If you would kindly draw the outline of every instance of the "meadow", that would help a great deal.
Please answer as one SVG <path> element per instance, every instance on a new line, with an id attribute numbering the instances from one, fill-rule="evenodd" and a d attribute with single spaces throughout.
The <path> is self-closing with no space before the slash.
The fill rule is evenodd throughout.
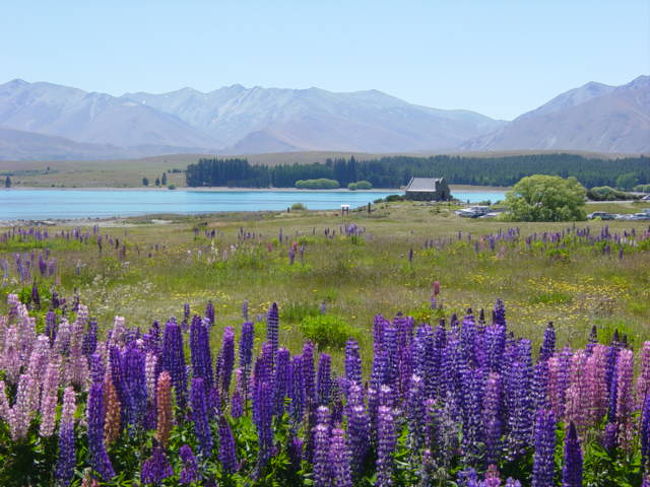
<path id="1" fill-rule="evenodd" d="M 65 481 L 80 484 L 86 466 L 94 469 L 85 476 L 105 480 L 108 485 L 177 485 L 186 469 L 194 465 L 203 485 L 277 485 L 425 485 L 501 485 L 500 475 L 514 477 L 507 485 L 558 485 L 569 462 L 561 450 L 575 453 L 579 440 L 585 457 L 585 485 L 640 485 L 642 474 L 644 427 L 639 423 L 650 362 L 644 342 L 650 340 L 650 229 L 647 222 L 510 223 L 457 218 L 452 205 L 398 202 L 350 213 L 298 211 L 185 217 L 169 215 L 121 220 L 85 227 L 19 227 L 0 229 L 0 312 L 3 331 L 3 374 L 9 399 L 0 423 L 0 455 L 7 460 L 0 471 L 4 485 L 46 485 L 66 441 L 40 434 L 36 413 L 21 433 L 10 413 L 20 402 L 20 378 L 32 368 L 28 353 L 18 365 L 8 365 L 10 327 L 38 342 L 37 333 L 45 333 L 60 357 L 51 368 L 64 371 L 54 382 L 64 408 L 54 415 L 77 431 L 75 469 Z M 176 425 L 160 432 L 159 373 L 122 380 L 116 364 L 129 359 L 144 371 L 150 354 L 169 372 L 173 384 Z M 289 364 L 309 357 L 319 363 L 316 383 L 301 382 L 300 393 L 282 390 L 276 405 L 265 406 L 264 397 L 276 392 L 279 370 L 296 380 Z M 437 369 L 426 360 L 436 352 L 418 352 L 436 332 L 446 334 Z M 498 415 L 472 426 L 471 400 L 482 411 L 498 408 Z M 368 406 L 368 438 L 355 436 L 354 427 L 365 422 L 352 411 Z M 76 414 L 66 413 L 65 385 L 77 394 Z M 52 332 L 64 322 L 69 344 L 58 344 Z M 42 466 L 27 476 L 20 454 Z M 559 397 L 552 391 L 561 369 L 566 383 Z M 494 352 L 490 332 L 505 340 L 502 352 Z M 220 394 L 216 411 L 204 404 L 208 394 Z M 100 396 L 114 406 L 102 405 L 99 420 L 92 405 Z M 477 396 L 465 397 L 472 379 L 479 381 Z M 191 381 L 177 367 L 186 354 Z M 139 381 L 147 382 L 147 396 L 136 398 Z M 476 432 L 490 426 L 498 430 L 489 439 Z M 472 351 L 454 355 L 471 336 Z M 109 433 L 109 414 L 119 418 L 117 429 Z M 230 358 L 237 348 L 239 372 L 234 372 Z M 590 404 L 590 413 L 582 419 L 578 404 Z M 373 445 L 361 455 L 353 441 Z M 106 454 L 119 476 L 111 481 Z M 250 336 L 250 351 L 243 354 L 243 335 Z M 83 358 L 80 365 L 70 362 L 75 353 Z M 158 425 L 144 418 L 158 413 Z M 523 407 L 523 396 L 538 397 Z M 612 394 L 612 383 L 620 384 L 621 392 Z M 96 439 L 100 429 L 113 437 Z M 590 380 L 587 363 L 598 372 Z M 324 451 L 331 442 L 341 450 Z M 527 390 L 513 385 L 525 379 Z"/>

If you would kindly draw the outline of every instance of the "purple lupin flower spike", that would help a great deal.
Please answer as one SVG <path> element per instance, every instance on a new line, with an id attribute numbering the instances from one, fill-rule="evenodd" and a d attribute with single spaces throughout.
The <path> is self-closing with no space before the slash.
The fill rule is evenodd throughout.
<path id="1" fill-rule="evenodd" d="M 194 429 L 200 448 L 202 456 L 206 459 L 210 457 L 213 445 L 213 440 L 212 435 L 208 421 L 208 409 L 204 378 L 197 377 L 192 379 L 191 394 L 191 418 L 194 424 Z"/>
<path id="2" fill-rule="evenodd" d="M 357 341 L 353 339 L 349 339 L 346 344 L 345 353 L 345 378 L 351 383 L 353 382 L 358 384 L 362 384 L 362 364 L 359 351 L 359 346 Z"/>
<path id="3" fill-rule="evenodd" d="M 554 485 L 555 463 L 554 459 L 555 445 L 555 430 L 556 426 L 555 417 L 552 411 L 542 409 L 537 412 L 534 435 L 534 447 L 532 487 L 548 487 Z"/>
<path id="4" fill-rule="evenodd" d="M 423 379 L 419 376 L 414 374 L 411 378 L 411 382 L 406 403 L 406 414 L 408 419 L 411 447 L 418 451 L 424 442 L 424 427 L 426 418 L 425 405 L 425 389 Z"/>
<path id="5" fill-rule="evenodd" d="M 553 355 L 555 351 L 556 335 L 554 327 L 552 322 L 549 322 L 547 327 L 544 333 L 544 337 L 542 345 L 540 349 L 539 360 L 542 361 L 548 360 Z"/>
<path id="6" fill-rule="evenodd" d="M 571 421 L 566 433 L 564 447 L 564 462 L 562 473 L 562 487 L 582 487 L 583 483 L 583 460 L 582 453 L 575 426 Z"/>
<path id="7" fill-rule="evenodd" d="M 227 399 L 229 395 L 230 387 L 232 379 L 232 373 L 234 368 L 235 354 L 235 335 L 233 327 L 225 327 L 223 333 L 221 357 L 222 362 L 221 379 L 222 385 L 221 383 L 223 397 Z"/>
<path id="8" fill-rule="evenodd" d="M 274 389 L 274 407 L 273 414 L 279 417 L 284 413 L 285 403 L 285 398 L 288 394 L 289 387 L 290 367 L 290 362 L 291 356 L 289 351 L 285 348 L 280 348 L 277 353 L 276 364 L 273 383 Z"/>
<path id="9" fill-rule="evenodd" d="M 359 386 L 352 386 L 359 388 L 359 393 L 355 395 L 360 399 L 348 407 L 348 430 L 352 455 L 351 464 L 353 474 L 358 475 L 366 459 L 370 446 L 370 417 L 365 407 L 361 398 L 361 391 Z"/>
<path id="10" fill-rule="evenodd" d="M 210 327 L 211 326 L 215 324 L 215 310 L 214 305 L 211 300 L 207 302 L 205 313 L 205 317 L 209 323 Z"/>
<path id="11" fill-rule="evenodd" d="M 196 457 L 194 455 L 190 446 L 186 444 L 184 444 L 179 451 L 180 456 L 183 462 L 183 468 L 180 474 L 180 483 L 184 485 L 190 484 L 199 481 L 198 464 Z"/>
<path id="12" fill-rule="evenodd" d="M 642 410 L 640 433 L 641 450 L 642 460 L 642 465 L 648 465 L 648 461 L 650 458 L 650 394 L 646 394 Z"/>
<path id="13" fill-rule="evenodd" d="M 245 322 L 242 326 L 239 347 L 239 367 L 242 372 L 242 386 L 244 403 L 248 398 L 248 381 L 249 381 L 252 362 L 254 339 L 254 322 Z"/>
<path id="14" fill-rule="evenodd" d="M 290 407 L 290 413 L 295 423 L 300 423 L 302 420 L 304 415 L 305 397 L 305 391 L 303 377 L 302 356 L 296 356 L 291 359 L 290 378 L 288 388 L 288 394 L 291 400 Z"/>
<path id="15" fill-rule="evenodd" d="M 55 477 L 58 486 L 68 486 L 73 478 L 74 472 L 74 468 L 76 464 L 74 426 L 73 422 L 67 422 L 60 425 L 58 447 L 59 445 L 59 454 L 55 469 Z"/>
<path id="16" fill-rule="evenodd" d="M 315 395 L 315 382 L 314 359 L 314 346 L 311 342 L 304 343 L 301 362 L 302 362 L 303 381 L 305 394 L 305 399 L 308 409 L 311 409 L 315 403 L 316 398 Z"/>
<path id="17" fill-rule="evenodd" d="M 156 446 L 153 451 L 152 456 L 143 463 L 141 471 L 141 482 L 144 484 L 148 484 L 159 485 L 165 479 L 173 475 L 173 470 L 163 450 L 160 446 Z"/>
<path id="18" fill-rule="evenodd" d="M 236 456 L 236 449 L 235 440 L 230 426 L 225 418 L 222 415 L 219 419 L 219 436 L 220 440 L 219 449 L 219 459 L 224 469 L 224 471 L 230 474 L 236 472 L 239 467 Z"/>
<path id="19" fill-rule="evenodd" d="M 317 423 L 313 430 L 313 442 L 314 446 L 313 461 L 313 474 L 315 487 L 328 487 L 332 485 L 331 480 L 331 466 L 329 456 L 330 433 L 329 414 L 328 407 L 322 406 L 317 409 L 318 418 Z"/>
<path id="20" fill-rule="evenodd" d="M 204 379 L 206 386 L 208 390 L 212 388 L 214 384 L 214 380 L 212 368 L 212 360 L 209 341 L 209 334 L 207 322 L 202 321 L 200 317 L 195 315 L 192 320 L 190 328 L 190 346 L 192 370 L 193 377 L 200 377 Z"/>
<path id="21" fill-rule="evenodd" d="M 166 325 L 164 334 L 161 367 L 161 371 L 165 370 L 169 372 L 174 386 L 177 406 L 183 409 L 186 407 L 187 383 L 187 376 L 181 329 L 179 325 L 173 321 L 169 321 Z"/>
<path id="22" fill-rule="evenodd" d="M 377 487 L 388 487 L 393 485 L 392 477 L 394 465 L 393 455 L 396 447 L 396 434 L 394 417 L 391 408 L 384 406 L 380 406 L 378 410 L 378 440 L 376 470 L 377 468 Z"/>
<path id="23" fill-rule="evenodd" d="M 498 463 L 500 455 L 503 420 L 502 416 L 503 412 L 502 389 L 501 376 L 496 373 L 490 373 L 487 379 L 483 401 L 483 427 L 485 432 L 486 458 L 486 464 L 489 465 Z"/>
<path id="24" fill-rule="evenodd" d="M 271 306 L 268 312 L 267 317 L 267 341 L 271 343 L 272 349 L 272 355 L 274 360 L 278 349 L 279 339 L 279 313 L 277 303 L 274 302 Z"/>
<path id="25" fill-rule="evenodd" d="M 351 456 L 349 447 L 345 438 L 345 434 L 343 430 L 339 428 L 333 428 L 331 433 L 329 455 L 329 460 L 332 484 L 338 487 L 352 487 L 352 478 L 350 464 Z"/>
<path id="26" fill-rule="evenodd" d="M 331 373 L 331 356 L 322 352 L 319 362 L 317 382 L 318 400 L 318 405 L 328 405 L 330 400 L 332 386 Z"/>
<path id="27" fill-rule="evenodd" d="M 263 379 L 259 379 L 254 383 L 253 400 L 253 419 L 256 425 L 258 434 L 258 470 L 266 464 L 271 455 L 271 449 L 273 440 L 272 419 L 272 385 Z"/>
<path id="28" fill-rule="evenodd" d="M 88 439 L 88 447 L 90 454 L 90 463 L 94 470 L 100 475 L 103 480 L 108 481 L 114 477 L 115 473 L 105 448 L 104 441 L 105 408 L 104 399 L 103 382 L 94 382 L 91 386 L 89 392 L 87 405 Z"/>

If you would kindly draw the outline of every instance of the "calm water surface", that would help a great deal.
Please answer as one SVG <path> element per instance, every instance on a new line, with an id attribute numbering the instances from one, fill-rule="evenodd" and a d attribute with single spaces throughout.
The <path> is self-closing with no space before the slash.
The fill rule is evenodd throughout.
<path id="1" fill-rule="evenodd" d="M 187 214 L 240 211 L 283 210 L 295 203 L 302 203 L 309 209 L 339 209 L 341 204 L 348 204 L 354 208 L 396 192 L 381 191 L 363 192 L 302 191 L 199 191 L 183 190 L 165 191 L 143 190 L 0 190 L 0 220 L 64 219 L 77 218 L 119 217 L 167 213 Z M 460 191 L 452 193 L 456 198 L 473 202 L 503 199 L 505 193 L 497 191 Z"/>

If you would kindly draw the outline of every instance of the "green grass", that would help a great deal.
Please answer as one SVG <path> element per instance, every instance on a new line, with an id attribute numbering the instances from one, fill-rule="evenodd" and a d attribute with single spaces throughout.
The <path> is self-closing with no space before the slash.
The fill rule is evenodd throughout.
<path id="1" fill-rule="evenodd" d="M 43 279 L 33 272 L 40 289 L 55 287 L 67 297 L 76 289 L 104 329 L 111 327 L 115 315 L 126 316 L 127 325 L 146 327 L 153 321 L 182 316 L 183 303 L 188 302 L 194 312 L 203 312 L 208 299 L 215 303 L 218 331 L 225 325 L 241 326 L 241 303 L 248 298 L 251 319 L 265 314 L 273 300 L 280 305 L 281 341 L 296 351 L 310 332 L 303 324 L 320 317 L 320 304 L 326 302 L 326 316 L 336 317 L 336 326 L 357 336 L 366 355 L 370 350 L 373 318 L 378 312 L 392 318 L 397 312 L 413 315 L 417 320 L 434 322 L 455 312 L 462 316 L 468 308 L 490 310 L 497 296 L 506 300 L 508 322 L 516 334 L 532 338 L 537 348 L 547 321 L 555 322 L 559 345 L 583 345 L 593 324 L 599 325 L 605 338 L 618 328 L 636 345 L 650 338 L 650 239 L 639 245 L 625 244 L 623 259 L 619 259 L 616 244 L 609 255 L 603 252 L 603 245 L 587 245 L 569 235 L 558 245 L 537 241 L 528 246 L 523 242 L 527 234 L 564 231 L 573 224 L 519 223 L 521 238 L 518 242 L 497 241 L 493 252 L 485 236 L 513 227 L 512 223 L 457 218 L 447 205 L 431 206 L 407 202 L 377 205 L 375 213 L 355 212 L 343 218 L 335 212 L 316 212 L 233 214 L 214 216 L 175 217 L 169 225 L 152 224 L 144 217 L 127 220 L 125 225 L 101 229 L 128 244 L 125 262 L 119 259 L 116 250 L 105 247 L 101 256 L 93 240 L 84 245 L 55 239 L 48 244 L 52 257 L 58 260 L 57 276 Z M 7 295 L 32 284 L 17 282 L 13 261 L 16 251 L 26 254 L 43 243 L 11 242 L 0 246 L 0 260 L 7 259 L 12 269 L 7 286 L 0 288 L 1 310 Z M 637 237 L 649 230 L 646 222 L 576 222 L 578 228 L 589 228 L 594 236 L 607 224 L 611 232 L 635 231 Z M 429 309 L 431 283 L 435 280 L 442 282 L 442 311 Z M 292 242 L 306 245 L 303 259 L 297 254 L 294 265 L 289 265 L 288 246 Z M 366 230 L 358 237 L 341 236 L 340 226 L 352 222 Z M 339 337 L 336 344 L 327 343 L 336 364 L 342 352 Z M 255 239 L 239 241 L 239 228 L 256 235 Z M 205 229 L 217 231 L 213 241 L 202 235 Z M 264 323 L 257 327 L 258 343 L 264 339 Z M 278 244 L 280 228 L 289 242 Z M 325 228 L 337 232 L 334 238 L 325 237 Z M 413 262 L 408 261 L 409 248 L 414 250 Z M 425 249 L 425 242 L 434 240 L 434 247 Z M 201 228 L 197 238 L 193 228 Z"/>

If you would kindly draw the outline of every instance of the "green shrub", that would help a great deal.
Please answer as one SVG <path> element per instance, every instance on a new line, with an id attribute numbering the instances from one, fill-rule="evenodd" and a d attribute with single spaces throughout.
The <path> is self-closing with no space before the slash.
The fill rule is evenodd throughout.
<path id="1" fill-rule="evenodd" d="M 336 189 L 340 187 L 340 185 L 338 181 L 331 179 L 323 178 L 318 179 L 298 180 L 295 183 L 295 187 L 299 189 Z"/>
<path id="2" fill-rule="evenodd" d="M 305 338 L 312 341 L 322 347 L 334 347 L 338 348 L 343 347 L 348 339 L 356 335 L 356 331 L 340 317 L 333 315 L 318 315 L 314 316 L 308 316 L 303 319 L 300 325 L 300 329 Z"/>
<path id="3" fill-rule="evenodd" d="M 292 209 L 290 210 L 297 210 L 295 211 L 302 210 L 306 210 L 307 208 L 303 203 L 297 202 L 298 203 L 293 203 L 290 208 Z"/>
<path id="4" fill-rule="evenodd" d="M 372 189 L 372 185 L 373 184 L 368 181 L 364 180 L 348 184 L 348 189 L 351 190 L 367 190 Z"/>
<path id="5" fill-rule="evenodd" d="M 620 191 L 608 186 L 602 186 L 600 187 L 593 187 L 587 191 L 587 196 L 590 200 L 597 201 L 631 200 L 638 199 L 638 195 L 634 195 L 621 191 Z"/>
<path id="6" fill-rule="evenodd" d="M 176 189 L 176 185 L 172 183 L 167 186 L 168 190 L 174 190 Z"/>
<path id="7" fill-rule="evenodd" d="M 650 184 L 640 184 L 633 187 L 634 191 L 641 192 L 650 193 Z"/>

